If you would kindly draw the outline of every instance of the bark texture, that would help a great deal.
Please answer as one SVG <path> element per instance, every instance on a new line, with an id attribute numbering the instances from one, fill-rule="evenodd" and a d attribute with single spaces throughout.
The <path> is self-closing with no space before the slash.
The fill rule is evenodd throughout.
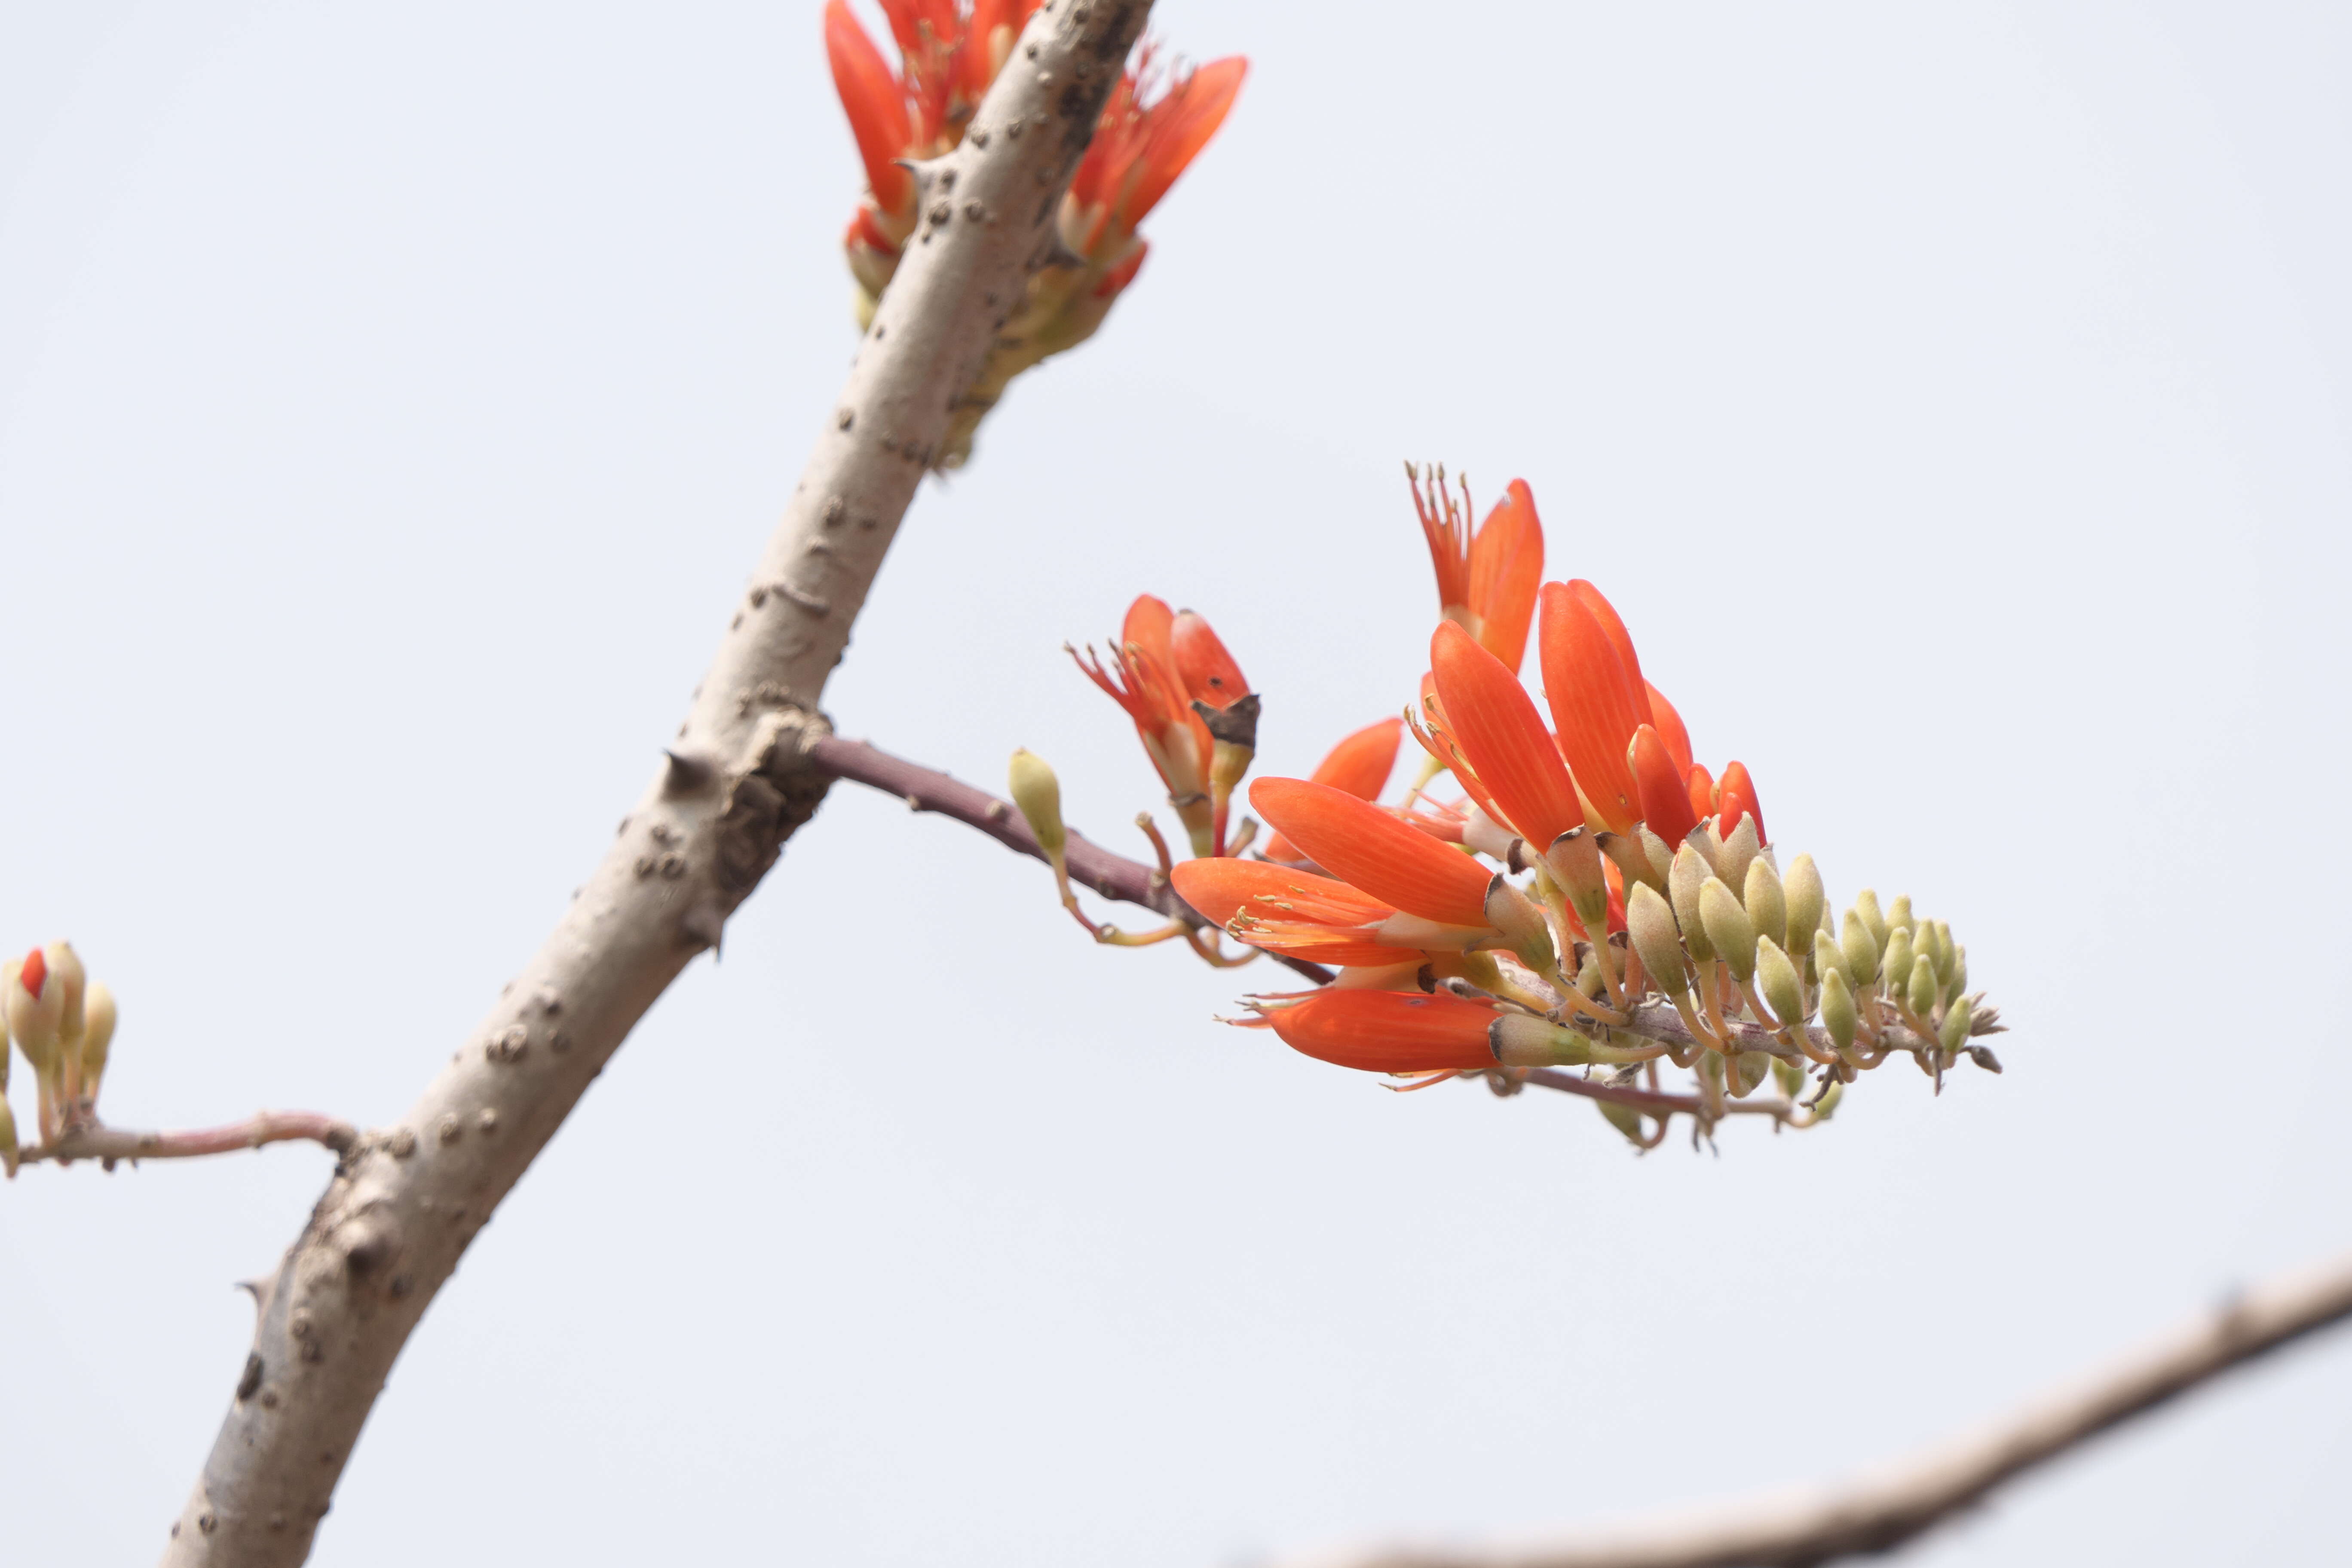
<path id="1" fill-rule="evenodd" d="M 1384 1550 L 1303 1560 L 1295 1568 L 1797 1568 L 1896 1549 L 1976 1503 L 2000 1484 L 2239 1366 L 2352 1315 L 2352 1256 L 2309 1272 L 2268 1282 L 2099 1375 L 2045 1397 L 1997 1425 L 1845 1488 L 1727 1506 L 1610 1537 L 1512 1550 Z"/>
<path id="2" fill-rule="evenodd" d="M 1031 22 L 973 122 L 988 132 L 919 171 L 924 221 L 877 311 L 836 405 L 657 775 L 559 925 L 403 1120 L 356 1142 L 259 1300 L 258 1327 L 225 1423 L 162 1558 L 170 1568 L 278 1568 L 304 1562 L 355 1440 L 401 1349 L 471 1240 L 648 1006 L 696 954 L 719 944 L 724 923 L 819 803 L 829 777 L 806 761 L 805 742 L 826 729 L 816 704 L 907 506 L 1032 271 L 1054 262 L 1055 208 L 1149 11 L 1149 0 L 1052 0 Z"/>

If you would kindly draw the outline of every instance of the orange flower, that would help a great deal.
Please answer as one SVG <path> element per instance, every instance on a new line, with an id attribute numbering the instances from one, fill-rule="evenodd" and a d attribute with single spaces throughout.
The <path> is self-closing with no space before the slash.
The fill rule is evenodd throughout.
<path id="1" fill-rule="evenodd" d="M 1064 238 L 1074 252 L 1106 271 L 1094 290 L 1098 298 L 1115 295 L 1135 278 L 1149 247 L 1133 231 L 1219 129 L 1236 98 L 1248 64 L 1242 57 L 1224 58 L 1178 76 L 1154 96 L 1153 48 L 1147 43 L 1133 68 L 1114 86 L 1092 142 L 1070 184 L 1073 213 L 1064 222 Z"/>
<path id="2" fill-rule="evenodd" d="M 1408 466 L 1415 503 L 1437 577 L 1442 616 L 1460 625 L 1515 674 L 1520 668 L 1542 571 L 1544 542 L 1530 489 L 1523 479 L 1514 479 L 1473 536 L 1468 524 L 1470 508 L 1465 482 L 1460 503 L 1445 489 L 1442 468 L 1424 475 Z"/>
<path id="3" fill-rule="evenodd" d="M 1678 773 L 1686 774 L 1694 761 L 1694 753 L 1685 725 L 1678 711 L 1658 689 L 1644 679 L 1652 723 L 1657 730 L 1667 752 L 1675 764 Z"/>
<path id="4" fill-rule="evenodd" d="M 1637 727 L 1650 721 L 1647 693 L 1621 622 L 1595 588 L 1580 582 L 1544 584 L 1539 595 L 1540 666 L 1560 746 L 1591 815 L 1612 832 L 1624 833 L 1640 818 L 1638 791 L 1626 760 Z"/>
<path id="5" fill-rule="evenodd" d="M 1431 641 L 1431 673 L 1442 708 L 1443 723 L 1475 776 L 1478 789 L 1539 858 L 1560 834 L 1582 826 L 1583 817 L 1568 768 L 1517 675 L 1456 622 L 1441 621 Z"/>
<path id="6" fill-rule="evenodd" d="M 1499 1015 L 1493 1009 L 1449 995 L 1349 989 L 1326 991 L 1269 1011 L 1275 1032 L 1294 1049 L 1322 1061 L 1362 1070 L 1397 1074 L 1484 1068 L 1498 1065 L 1488 1036 Z"/>
<path id="7" fill-rule="evenodd" d="M 1197 855 L 1212 854 L 1213 815 L 1207 785 L 1213 742 L 1181 684 L 1173 643 L 1173 616 L 1165 602 L 1146 594 L 1132 603 L 1108 667 L 1090 648 L 1084 656 L 1065 647 L 1083 671 L 1129 713 L 1146 751 L 1169 792 L 1170 801 L 1185 825 Z"/>
<path id="8" fill-rule="evenodd" d="M 1737 831 L 1742 816 L 1754 816 L 1759 843 L 1768 843 L 1753 784 L 1743 763 L 1734 760 L 1727 765 L 1717 788 L 1717 836 L 1727 840 Z"/>
<path id="9" fill-rule="evenodd" d="M 1229 858 L 1202 858 L 1176 865 L 1171 879 L 1179 896 L 1203 918 L 1250 945 L 1339 965 L 1380 966 L 1423 962 L 1422 949 L 1379 941 L 1383 928 L 1398 924 L 1398 912 L 1344 883 L 1293 868 Z"/>
<path id="10" fill-rule="evenodd" d="M 1342 738 L 1310 774 L 1310 782 L 1329 785 L 1367 801 L 1377 800 L 1392 772 L 1401 740 L 1402 719 L 1389 717 Z M 1303 858 L 1286 838 L 1277 832 L 1262 851 L 1269 861 L 1292 861 Z"/>
<path id="11" fill-rule="evenodd" d="M 1189 700 L 1203 701 L 1213 710 L 1223 710 L 1251 691 L 1247 681 L 1234 660 L 1204 618 L 1188 608 L 1173 616 L 1171 635 L 1174 666 Z"/>
<path id="12" fill-rule="evenodd" d="M 1385 810 L 1331 786 L 1294 779 L 1265 776 L 1251 786 L 1250 800 L 1261 816 L 1318 866 L 1371 898 L 1424 920 L 1460 929 L 1487 929 L 1486 904 L 1491 873 L 1475 859 L 1448 847 Z"/>
<path id="13" fill-rule="evenodd" d="M 1685 770 L 1678 767 L 1660 731 L 1647 722 L 1638 727 L 1627 758 L 1637 786 L 1639 809 L 1644 824 L 1670 847 L 1680 845 L 1698 822 L 1687 787 Z"/>

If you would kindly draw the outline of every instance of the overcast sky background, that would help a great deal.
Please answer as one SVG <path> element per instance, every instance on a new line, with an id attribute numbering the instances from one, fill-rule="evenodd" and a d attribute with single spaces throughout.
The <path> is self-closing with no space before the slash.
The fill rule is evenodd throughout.
<path id="1" fill-rule="evenodd" d="M 1635 1156 L 1582 1103 L 1454 1087 L 1402 1098 L 1210 1019 L 1262 976 L 1087 945 L 1031 862 L 843 785 L 728 933 L 654 1012 L 479 1242 L 398 1365 L 319 1541 L 320 1563 L 723 1562 L 1215 1568 L 1349 1539 L 1490 1539 L 1834 1476 L 1990 1416 L 2266 1273 L 2346 1246 L 2346 682 L 2352 466 L 2352 12 L 2299 5 L 1293 6 L 1167 0 L 1157 25 L 1194 58 L 1247 52 L 1254 70 L 1228 128 L 1149 226 L 1153 258 L 1097 341 L 1016 385 L 964 474 L 923 489 L 825 702 L 843 729 L 992 785 L 1017 743 L 1057 763 L 1072 820 L 1116 845 L 1157 789 L 1123 720 L 1061 658 L 1147 589 L 1209 613 L 1266 700 L 1266 768 L 1290 772 L 1411 695 L 1435 605 L 1398 460 L 1442 457 L 1492 497 L 1515 474 L 1534 485 L 1556 573 L 1601 583 L 1710 760 L 1746 759 L 1782 853 L 1812 851 L 1841 904 L 1866 883 L 1950 920 L 2007 1018 L 2006 1077 L 1876 1074 L 1827 1130 Z M 0 947 L 70 935 L 123 1005 L 104 1110 L 125 1125 L 200 1125 L 279 1105 L 394 1121 L 541 937 L 648 775 L 846 369 L 855 337 L 836 243 L 858 176 L 822 62 L 817 5 L 0 1 Z M 251 1310 L 229 1283 L 272 1268 L 327 1174 L 317 1149 L 127 1172 L 30 1170 L 0 1194 L 0 1554 L 26 1563 L 144 1562 L 184 1499 L 243 1363 Z M 2352 1337 L 2298 1351 L 2030 1481 L 1915 1556 L 1921 1565 L 2340 1563 L 2352 1550 Z"/>

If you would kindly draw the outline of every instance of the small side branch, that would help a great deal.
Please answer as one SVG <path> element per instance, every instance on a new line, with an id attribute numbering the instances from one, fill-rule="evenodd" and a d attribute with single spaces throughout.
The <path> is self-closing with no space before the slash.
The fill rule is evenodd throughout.
<path id="1" fill-rule="evenodd" d="M 1800 1568 L 1898 1547 L 1973 1505 L 1999 1486 L 2228 1372 L 2352 1315 L 2352 1256 L 2316 1269 L 2266 1282 L 2095 1377 L 2042 1398 L 2002 1422 L 1846 1488 L 1722 1507 L 1697 1520 L 1686 1517 L 1581 1542 L 1505 1552 L 1394 1550 L 1316 1559 L 1318 1568 Z"/>
<path id="2" fill-rule="evenodd" d="M 270 1143 L 302 1141 L 317 1142 L 340 1155 L 350 1152 L 359 1141 L 358 1130 L 347 1122 L 320 1113 L 304 1111 L 262 1111 L 243 1121 L 208 1129 L 165 1131 L 143 1131 L 97 1126 L 78 1127 L 64 1131 L 55 1142 L 23 1151 L 19 1163 L 98 1160 L 111 1167 L 114 1162 L 194 1158 L 259 1148 Z"/>
<path id="3" fill-rule="evenodd" d="M 935 813 L 976 828 L 1016 852 L 1045 862 L 1047 858 L 1022 815 L 1011 803 L 940 772 L 883 752 L 867 742 L 823 733 L 806 742 L 806 756 L 817 768 L 833 776 L 864 784 L 902 799 L 912 810 Z M 1139 906 L 1202 931 L 1210 924 L 1181 900 L 1160 870 L 1107 850 L 1072 831 L 1065 855 L 1070 878 L 1106 898 Z M 1333 973 L 1323 966 L 1280 953 L 1267 955 L 1318 984 L 1328 984 Z"/>

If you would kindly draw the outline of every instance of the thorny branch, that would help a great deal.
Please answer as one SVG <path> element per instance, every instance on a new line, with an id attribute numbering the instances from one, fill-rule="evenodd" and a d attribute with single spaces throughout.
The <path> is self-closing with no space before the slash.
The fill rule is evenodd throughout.
<path id="1" fill-rule="evenodd" d="M 2352 1256 L 2314 1270 L 2266 1282 L 2094 1378 L 2048 1395 L 1979 1432 L 1841 1489 L 1762 1499 L 1580 1542 L 1503 1551 L 1386 1550 L 1302 1559 L 1295 1568 L 1797 1568 L 1895 1549 L 1962 1512 L 2000 1485 L 2272 1351 L 2352 1316 Z"/>
<path id="2" fill-rule="evenodd" d="M 260 1300 L 257 1334 L 226 1418 L 163 1557 L 169 1568 L 289 1568 L 304 1560 L 354 1442 L 404 1344 L 475 1236 L 650 1005 L 698 952 L 717 949 L 729 917 L 819 804 L 829 778 L 806 762 L 803 742 L 827 729 L 816 705 L 906 509 L 1034 273 L 1055 263 L 1055 212 L 1149 13 L 1149 0 L 1050 0 L 1028 23 L 960 148 L 916 169 L 924 219 L 876 313 L 845 385 L 658 773 L 563 918 L 454 1058 L 397 1124 L 355 1143 Z"/>
<path id="3" fill-rule="evenodd" d="M 1025 820 L 1011 803 L 929 768 L 885 752 L 866 742 L 827 734 L 814 739 L 805 749 L 811 762 L 828 774 L 856 782 L 903 799 L 911 810 L 939 814 L 976 828 L 1017 852 L 1043 861 L 1047 859 Z M 1202 930 L 1209 924 L 1181 900 L 1160 869 L 1114 854 L 1072 832 L 1066 859 L 1071 879 L 1107 898 L 1138 906 Z M 1328 983 L 1333 973 L 1318 963 L 1274 953 L 1272 958 L 1318 984 Z"/>

